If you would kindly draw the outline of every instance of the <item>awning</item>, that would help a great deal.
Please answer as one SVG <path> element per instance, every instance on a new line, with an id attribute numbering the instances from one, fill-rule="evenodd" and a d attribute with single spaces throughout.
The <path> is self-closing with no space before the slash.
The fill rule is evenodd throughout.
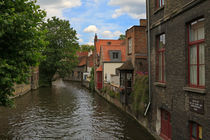
<path id="1" fill-rule="evenodd" d="M 134 70 L 133 64 L 132 64 L 131 60 L 127 60 L 121 67 L 117 68 L 117 69 L 121 71 L 122 70 Z"/>

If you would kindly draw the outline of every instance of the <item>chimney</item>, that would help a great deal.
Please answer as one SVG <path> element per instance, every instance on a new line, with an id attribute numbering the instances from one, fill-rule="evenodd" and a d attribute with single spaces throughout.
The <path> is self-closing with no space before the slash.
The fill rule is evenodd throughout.
<path id="1" fill-rule="evenodd" d="M 140 26 L 147 26 L 147 20 L 145 19 L 140 19 Z"/>

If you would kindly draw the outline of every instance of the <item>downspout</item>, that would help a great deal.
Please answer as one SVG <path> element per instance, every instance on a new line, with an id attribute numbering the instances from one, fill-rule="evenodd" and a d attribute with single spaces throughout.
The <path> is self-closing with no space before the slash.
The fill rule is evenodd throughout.
<path id="1" fill-rule="evenodd" d="M 144 116 L 146 116 L 148 111 L 151 104 L 151 71 L 150 67 L 151 63 L 150 60 L 151 62 L 150 47 L 150 0 L 146 0 L 147 10 L 147 36 L 148 34 L 147 39 L 147 48 L 148 52 L 147 50 L 148 54 L 148 67 L 149 83 L 149 101 L 147 105 L 146 109 L 144 113 Z"/>

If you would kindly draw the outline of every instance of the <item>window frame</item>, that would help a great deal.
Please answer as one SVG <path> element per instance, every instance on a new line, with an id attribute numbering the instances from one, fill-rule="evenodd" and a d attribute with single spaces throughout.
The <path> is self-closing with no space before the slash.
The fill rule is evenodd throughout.
<path id="1" fill-rule="evenodd" d="M 204 43 L 205 41 L 205 27 L 204 30 L 204 39 L 197 40 L 193 41 L 190 41 L 190 34 L 191 36 L 190 28 L 192 23 L 197 21 L 201 20 L 205 21 L 205 18 L 200 18 L 196 20 L 194 20 L 188 23 L 187 27 L 188 41 L 188 85 L 189 87 L 198 88 L 205 88 L 205 82 L 204 80 L 204 85 L 200 85 L 199 81 L 200 77 L 199 71 L 200 65 L 204 65 L 205 66 L 205 60 L 204 62 L 204 64 L 200 64 L 199 59 L 200 56 L 199 51 L 199 45 Z M 198 64 L 190 64 L 190 49 L 192 46 L 196 46 L 197 63 Z M 197 84 L 192 84 L 191 81 L 190 76 L 191 72 L 190 74 L 191 65 L 196 65 L 197 73 L 196 72 L 197 76 Z M 204 59 L 205 59 L 205 45 L 204 47 Z M 205 72 L 205 69 L 204 70 Z"/>
<path id="2" fill-rule="evenodd" d="M 156 0 L 156 8 L 159 8 L 164 7 L 165 3 L 165 0 Z"/>
<path id="3" fill-rule="evenodd" d="M 165 59 L 164 61 L 165 57 L 165 50 L 166 42 L 163 47 L 164 48 L 159 48 L 160 46 L 160 38 L 163 34 L 165 37 L 165 33 L 163 33 L 159 34 L 156 38 L 157 42 L 156 40 L 157 45 L 155 46 L 157 46 L 156 49 L 156 80 L 161 83 L 166 83 L 166 77 L 165 72 L 166 74 L 165 67 Z M 159 67 L 160 69 L 159 59 L 160 53 L 162 57 L 160 58 L 162 59 L 161 64 L 162 62 L 161 68 L 161 70 L 162 76 L 160 80 L 159 76 L 160 72 L 159 69 L 160 71 Z"/>
<path id="4" fill-rule="evenodd" d="M 199 138 L 199 132 L 200 134 L 199 127 L 201 127 L 203 129 L 201 125 L 195 122 L 191 121 L 190 124 L 190 140 L 201 140 L 204 138 L 202 136 L 202 139 Z M 196 125 L 196 138 L 193 137 L 193 124 Z M 202 130 L 201 133 L 202 135 Z"/>

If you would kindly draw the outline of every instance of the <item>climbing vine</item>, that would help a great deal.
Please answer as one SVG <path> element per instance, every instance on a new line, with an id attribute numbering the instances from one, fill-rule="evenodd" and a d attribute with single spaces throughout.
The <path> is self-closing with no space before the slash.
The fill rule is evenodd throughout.
<path id="1" fill-rule="evenodd" d="M 149 96 L 148 98 L 148 94 L 149 89 L 148 84 L 148 76 L 146 75 L 143 76 L 137 75 L 137 77 L 136 77 L 134 86 L 133 91 L 131 95 L 132 103 L 131 105 L 132 109 L 135 113 L 136 114 L 143 114 L 143 113 L 145 109 L 145 104 L 147 104 Z"/>

